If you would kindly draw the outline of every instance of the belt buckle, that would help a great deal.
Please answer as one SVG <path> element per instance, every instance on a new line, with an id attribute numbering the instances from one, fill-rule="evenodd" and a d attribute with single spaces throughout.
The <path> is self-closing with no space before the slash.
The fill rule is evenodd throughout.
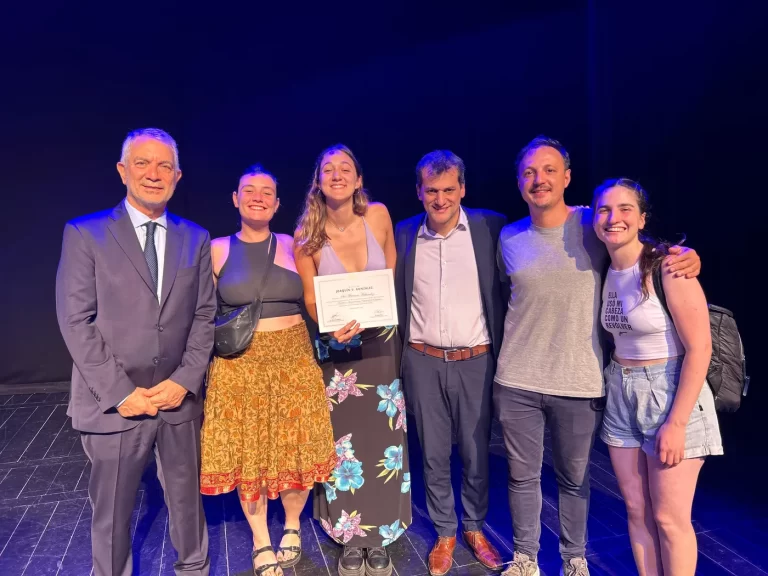
<path id="1" fill-rule="evenodd" d="M 452 348 L 448 349 L 444 349 L 443 352 L 444 361 L 447 362 L 454 362 L 458 360 L 452 360 L 448 358 L 448 354 L 452 352 L 459 352 L 459 348 Z"/>

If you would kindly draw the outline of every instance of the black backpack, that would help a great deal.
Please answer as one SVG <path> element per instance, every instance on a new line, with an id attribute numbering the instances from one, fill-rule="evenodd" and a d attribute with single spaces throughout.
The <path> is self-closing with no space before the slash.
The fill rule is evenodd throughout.
<path id="1" fill-rule="evenodd" d="M 735 412 L 740 406 L 742 396 L 747 396 L 750 378 L 746 373 L 746 360 L 742 342 L 733 313 L 727 309 L 710 304 L 708 305 L 711 329 L 712 355 L 707 374 L 707 381 L 713 392 L 716 410 L 720 412 Z M 653 284 L 656 294 L 669 318 L 673 319 L 667 305 L 663 287 L 661 266 L 653 271 Z"/>

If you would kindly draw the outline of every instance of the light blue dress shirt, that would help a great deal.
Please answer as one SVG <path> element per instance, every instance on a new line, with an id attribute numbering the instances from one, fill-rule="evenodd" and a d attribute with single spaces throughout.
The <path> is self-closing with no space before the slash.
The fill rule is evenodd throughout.
<path id="1" fill-rule="evenodd" d="M 155 227 L 154 239 L 157 256 L 158 268 L 158 278 L 156 290 L 156 294 L 159 302 L 161 297 L 163 278 L 164 261 L 167 231 L 167 212 L 163 212 L 163 214 L 154 221 L 159 225 Z M 124 205 L 133 225 L 143 253 L 147 238 L 147 227 L 143 225 L 153 219 L 142 213 L 125 200 Z M 119 408 L 125 401 L 127 397 L 115 406 Z"/>
<path id="2" fill-rule="evenodd" d="M 158 271 L 157 294 L 158 301 L 160 301 L 162 288 L 165 250 L 167 231 L 167 212 L 163 212 L 163 214 L 154 221 L 159 225 L 155 228 L 154 239 L 157 255 Z M 147 227 L 143 225 L 152 220 L 152 219 L 142 213 L 125 200 L 125 206 L 138 238 L 143 253 L 146 244 L 147 234 Z"/>

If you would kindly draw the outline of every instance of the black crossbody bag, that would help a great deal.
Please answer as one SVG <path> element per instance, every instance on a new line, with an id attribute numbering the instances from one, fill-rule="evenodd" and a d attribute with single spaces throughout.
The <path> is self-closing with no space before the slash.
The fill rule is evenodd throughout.
<path id="1" fill-rule="evenodd" d="M 251 343 L 253 338 L 253 333 L 261 316 L 263 304 L 262 299 L 262 294 L 274 263 L 276 251 L 272 252 L 271 247 L 274 237 L 272 233 L 269 242 L 266 268 L 259 285 L 253 302 L 235 309 L 225 314 L 216 316 L 214 322 L 215 326 L 214 341 L 214 351 L 217 356 L 226 358 L 238 355 L 245 351 Z"/>

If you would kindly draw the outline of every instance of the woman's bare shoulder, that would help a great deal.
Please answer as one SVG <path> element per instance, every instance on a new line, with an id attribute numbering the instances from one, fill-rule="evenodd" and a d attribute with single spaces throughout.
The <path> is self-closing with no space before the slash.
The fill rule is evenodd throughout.
<path id="1" fill-rule="evenodd" d="M 230 245 L 230 236 L 215 238 L 211 240 L 211 255 L 214 260 L 227 256 L 229 251 Z"/>
<path id="2" fill-rule="evenodd" d="M 368 206 L 368 208 L 366 216 L 370 223 L 377 225 L 391 225 L 391 218 L 388 209 L 383 203 L 375 202 L 371 202 Z"/>
<path id="3" fill-rule="evenodd" d="M 370 214 L 384 215 L 384 214 L 388 215 L 389 213 L 387 207 L 383 203 L 379 202 L 370 202 L 368 205 L 368 209 Z"/>

